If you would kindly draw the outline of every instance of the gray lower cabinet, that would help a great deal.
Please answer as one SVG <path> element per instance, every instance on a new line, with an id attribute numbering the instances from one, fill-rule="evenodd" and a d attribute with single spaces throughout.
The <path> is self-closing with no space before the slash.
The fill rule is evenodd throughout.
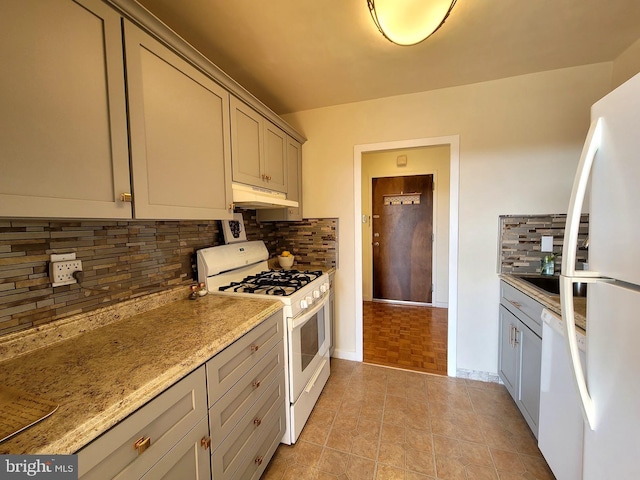
<path id="1" fill-rule="evenodd" d="M 257 479 L 261 475 L 285 432 L 285 386 L 284 339 L 282 313 L 278 312 L 206 364 L 209 390 L 209 419 L 211 435 L 211 469 L 214 480 L 243 479 Z"/>
<path id="2" fill-rule="evenodd" d="M 232 479 L 258 479 L 268 464 L 283 436 L 286 428 L 285 398 L 284 323 L 280 310 L 223 350 L 202 366 L 155 398 L 78 452 L 79 476 L 81 480 L 129 479 L 162 480 L 209 479 L 219 480 Z"/>
<path id="3" fill-rule="evenodd" d="M 208 478 L 210 474 L 208 459 L 208 450 L 201 446 L 201 439 L 208 440 L 208 435 L 205 369 L 204 365 L 164 392 L 78 452 L 79 477 L 83 480 L 130 479 L 141 478 L 150 471 L 159 472 L 147 478 Z M 172 471 L 170 476 L 162 476 Z M 198 472 L 195 477 L 191 473 Z"/>
<path id="4" fill-rule="evenodd" d="M 506 283 L 501 281 L 501 301 L 499 313 L 500 322 L 499 356 L 499 374 L 506 387 L 532 431 L 537 439 L 540 399 L 540 374 L 541 370 L 542 328 L 540 316 L 543 308 L 540 303 Z"/>

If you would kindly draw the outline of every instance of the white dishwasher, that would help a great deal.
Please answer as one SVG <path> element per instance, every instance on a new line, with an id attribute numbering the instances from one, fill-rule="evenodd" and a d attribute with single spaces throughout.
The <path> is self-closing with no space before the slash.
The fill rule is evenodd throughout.
<path id="1" fill-rule="evenodd" d="M 538 445 L 549 466 L 558 480 L 581 480 L 583 464 L 583 435 L 584 423 L 578 394 L 570 364 L 570 360 L 565 341 L 564 327 L 559 316 L 544 308 L 541 316 L 543 322 L 540 400 Z M 577 333 L 576 336 L 580 350 L 580 356 L 584 369 L 585 365 L 585 335 Z"/>

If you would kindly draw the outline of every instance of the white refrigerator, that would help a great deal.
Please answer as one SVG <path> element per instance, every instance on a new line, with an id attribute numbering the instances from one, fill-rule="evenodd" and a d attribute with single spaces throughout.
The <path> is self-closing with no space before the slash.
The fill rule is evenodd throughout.
<path id="1" fill-rule="evenodd" d="M 640 479 L 640 73 L 593 105 L 591 112 L 592 122 L 579 164 L 569 206 L 562 258 L 561 289 L 562 316 L 575 384 L 578 390 L 584 421 L 582 479 L 587 480 L 627 480 Z M 586 351 L 586 364 L 583 370 L 576 340 L 573 310 L 572 285 L 575 281 L 588 281 Z M 589 189 L 589 270 L 581 271 L 575 269 L 578 226 L 585 195 Z"/>

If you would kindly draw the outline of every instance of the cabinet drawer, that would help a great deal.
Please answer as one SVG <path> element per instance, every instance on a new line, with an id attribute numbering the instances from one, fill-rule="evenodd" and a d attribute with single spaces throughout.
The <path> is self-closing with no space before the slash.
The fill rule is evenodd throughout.
<path id="1" fill-rule="evenodd" d="M 284 372 L 284 354 L 283 341 L 281 340 L 275 347 L 266 354 L 262 361 L 257 364 L 244 376 L 221 398 L 210 408 L 209 412 L 211 431 L 220 441 L 224 439 L 260 396 L 271 384 L 278 375 Z"/>
<path id="2" fill-rule="evenodd" d="M 246 458 L 250 453 L 254 452 L 253 445 L 262 434 L 272 423 L 273 419 L 284 413 L 285 403 L 285 394 L 284 371 L 274 379 L 274 381 L 249 410 L 232 431 L 213 452 L 211 460 L 213 477 L 217 480 L 227 480 L 233 478 L 236 470 L 243 467 Z M 215 436 L 217 432 L 211 431 L 213 449 L 220 439 Z"/>
<path id="3" fill-rule="evenodd" d="M 204 366 L 200 368 L 155 398 L 104 434 L 78 452 L 79 475 L 82 480 L 111 478 L 126 479 L 139 478 L 165 454 L 175 443 L 192 429 L 207 414 Z M 150 438 L 149 448 L 139 454 L 134 445 L 139 438 Z"/>
<path id="4" fill-rule="evenodd" d="M 519 290 L 504 282 L 501 282 L 501 303 L 527 325 L 533 331 L 539 336 L 541 336 L 542 324 L 541 316 L 543 308 L 543 305 Z M 522 314 L 527 315 L 525 319 Z"/>
<path id="5" fill-rule="evenodd" d="M 209 450 L 203 447 L 201 443 L 202 439 L 208 437 L 208 428 L 206 416 L 163 457 L 143 476 L 141 480 L 153 480 L 176 479 L 176 478 L 188 480 L 210 480 L 210 454 Z"/>
<path id="6" fill-rule="evenodd" d="M 279 416 L 275 418 L 256 443 L 256 448 L 250 451 L 243 463 L 234 476 L 234 479 L 241 480 L 258 480 L 265 469 L 276 450 L 285 432 L 286 426 L 285 412 L 283 410 Z"/>
<path id="7" fill-rule="evenodd" d="M 264 358 L 267 353 L 280 341 L 284 338 L 283 333 L 283 319 L 282 310 L 274 314 L 214 357 L 206 364 L 209 407 L 213 404 L 239 380 L 243 375 Z"/>

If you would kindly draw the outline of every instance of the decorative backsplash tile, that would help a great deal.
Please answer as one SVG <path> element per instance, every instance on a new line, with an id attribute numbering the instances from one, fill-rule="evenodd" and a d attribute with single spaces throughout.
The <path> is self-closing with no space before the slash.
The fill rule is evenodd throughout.
<path id="1" fill-rule="evenodd" d="M 563 239 L 566 220 L 566 214 L 555 214 L 551 215 L 528 215 L 518 216 L 512 215 L 500 216 L 500 246 L 498 272 L 503 273 L 541 273 L 541 260 L 549 252 L 541 252 L 541 236 L 553 236 L 553 252 L 556 256 L 555 261 L 555 270 L 557 274 L 560 270 L 561 256 L 563 245 Z M 578 246 L 581 246 L 588 235 L 589 227 L 588 222 L 590 218 L 586 214 L 581 217 L 578 239 Z M 587 249 L 577 248 L 577 262 L 588 262 L 588 253 Z"/>
<path id="2" fill-rule="evenodd" d="M 194 252 L 198 249 L 224 243 L 219 221 L 45 221 L 0 219 L 0 335 L 29 328 L 72 315 L 160 291 L 172 286 L 189 285 L 196 278 Z M 297 264 L 337 266 L 337 219 L 312 219 L 296 222 L 257 223 L 255 211 L 244 211 L 243 216 L 248 240 L 264 240 L 272 257 L 286 248 L 296 255 Z M 48 275 L 50 253 L 63 253 L 74 252 L 83 263 L 84 279 L 82 289 L 78 284 L 56 287 L 51 286 Z"/>

